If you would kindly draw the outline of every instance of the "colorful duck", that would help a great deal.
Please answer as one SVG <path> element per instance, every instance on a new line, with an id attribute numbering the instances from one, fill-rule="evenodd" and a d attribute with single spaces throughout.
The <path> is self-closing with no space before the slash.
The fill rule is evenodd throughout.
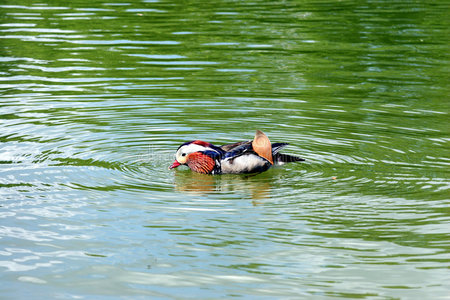
<path id="1" fill-rule="evenodd" d="M 181 165 L 186 165 L 192 170 L 199 173 L 208 174 L 226 174 L 230 173 L 235 174 L 264 172 L 274 165 L 281 165 L 289 162 L 304 161 L 304 159 L 296 156 L 278 153 L 281 149 L 288 145 L 288 143 L 271 143 L 268 137 L 262 131 L 257 130 L 253 140 L 240 142 L 219 146 L 215 146 L 210 143 L 198 140 L 184 143 L 178 149 L 176 153 L 176 160 L 168 169 L 176 168 Z"/>

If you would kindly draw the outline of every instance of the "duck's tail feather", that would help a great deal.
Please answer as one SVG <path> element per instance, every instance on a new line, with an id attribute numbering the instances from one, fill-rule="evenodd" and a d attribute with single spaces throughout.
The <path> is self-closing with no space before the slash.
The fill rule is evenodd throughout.
<path id="1" fill-rule="evenodd" d="M 279 151 L 288 145 L 290 144 L 287 143 L 273 143 L 272 146 L 272 151 L 273 155 L 277 154 Z"/>
<path id="2" fill-rule="evenodd" d="M 297 156 L 290 155 L 286 154 L 278 153 L 274 156 L 274 163 L 279 165 L 292 162 L 304 161 L 306 160 Z"/>

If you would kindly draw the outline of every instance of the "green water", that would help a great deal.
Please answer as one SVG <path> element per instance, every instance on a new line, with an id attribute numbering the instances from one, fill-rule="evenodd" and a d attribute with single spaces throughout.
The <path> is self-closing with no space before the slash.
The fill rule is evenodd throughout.
<path id="1" fill-rule="evenodd" d="M 0 12 L 0 299 L 108 299 L 215 299 L 220 298 L 287 299 L 367 298 L 372 299 L 448 299 L 450 292 L 450 234 L 449 17 L 450 10 L 447 1 L 172 1 L 44 1 L 2 0 Z M 273 142 L 290 142 L 285 152 L 305 157 L 306 162 L 287 165 L 255 176 L 205 176 L 185 169 L 167 170 L 180 143 L 197 139 L 219 144 L 251 139 L 256 129 L 263 130 Z"/>

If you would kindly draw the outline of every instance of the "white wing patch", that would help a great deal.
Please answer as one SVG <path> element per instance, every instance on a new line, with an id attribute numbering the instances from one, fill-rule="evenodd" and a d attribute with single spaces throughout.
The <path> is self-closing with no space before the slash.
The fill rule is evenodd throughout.
<path id="1" fill-rule="evenodd" d="M 260 168 L 268 164 L 268 161 L 256 155 L 244 155 L 234 158 L 228 158 L 222 161 L 221 165 L 222 169 L 222 173 L 246 173 L 251 172 L 256 169 Z"/>

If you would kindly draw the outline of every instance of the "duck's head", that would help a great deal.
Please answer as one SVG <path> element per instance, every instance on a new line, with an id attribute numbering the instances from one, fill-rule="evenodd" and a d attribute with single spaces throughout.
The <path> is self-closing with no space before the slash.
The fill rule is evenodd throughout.
<path id="1" fill-rule="evenodd" d="M 195 160 L 193 159 L 198 159 L 199 155 L 204 152 L 212 149 L 212 145 L 206 142 L 198 140 L 194 140 L 196 141 L 187 142 L 179 146 L 175 155 L 175 162 L 168 168 L 171 169 L 175 168 L 181 165 L 188 165 L 190 161 Z"/>

